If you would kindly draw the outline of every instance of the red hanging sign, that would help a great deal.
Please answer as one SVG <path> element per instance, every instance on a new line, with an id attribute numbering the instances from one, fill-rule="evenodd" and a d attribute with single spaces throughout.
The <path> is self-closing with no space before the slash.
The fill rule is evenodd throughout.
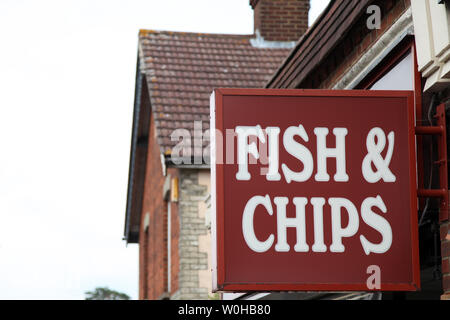
<path id="1" fill-rule="evenodd" d="M 334 91 L 310 90 L 216 89 L 211 98 L 211 140 L 213 276 L 214 290 L 229 291 L 369 291 L 418 290 L 420 284 L 419 271 L 413 91 Z"/>

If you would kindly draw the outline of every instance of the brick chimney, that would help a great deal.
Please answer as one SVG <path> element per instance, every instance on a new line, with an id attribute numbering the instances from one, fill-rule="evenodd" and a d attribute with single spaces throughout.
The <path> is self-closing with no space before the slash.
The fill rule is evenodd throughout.
<path id="1" fill-rule="evenodd" d="M 310 7 L 310 3 L 309 0 L 250 0 L 250 4 L 254 11 L 254 31 L 256 35 L 258 30 L 260 35 L 266 41 L 280 41 L 284 42 L 293 41 L 298 41 L 301 36 L 305 33 L 308 28 L 308 15 Z"/>

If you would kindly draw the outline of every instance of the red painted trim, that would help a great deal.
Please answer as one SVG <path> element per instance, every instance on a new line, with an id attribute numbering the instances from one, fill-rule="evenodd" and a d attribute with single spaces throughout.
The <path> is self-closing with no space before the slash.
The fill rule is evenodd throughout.
<path id="1" fill-rule="evenodd" d="M 306 89 L 253 89 L 231 88 L 227 88 L 225 89 L 217 89 L 214 91 L 222 97 L 226 95 L 243 96 L 283 96 L 290 97 L 288 96 L 309 97 L 360 97 L 390 97 L 409 98 L 413 99 L 413 92 L 396 90 L 376 90 L 372 91 L 364 90 L 328 90 Z M 222 105 L 220 105 L 221 109 L 222 112 Z M 223 123 L 220 124 L 223 128 Z"/>
<path id="2" fill-rule="evenodd" d="M 412 261 L 411 260 L 413 271 L 413 284 L 418 291 L 421 285 L 420 278 L 420 266 L 419 251 L 418 220 L 417 197 L 417 189 L 416 154 L 415 116 L 416 112 L 415 105 L 415 93 L 412 91 L 408 97 L 408 115 L 409 137 L 409 151 L 410 173 L 410 191 L 411 225 Z"/>
<path id="3" fill-rule="evenodd" d="M 420 197 L 424 197 L 429 198 L 427 197 L 438 198 L 444 198 L 448 192 L 448 190 L 444 189 L 418 189 L 418 196 Z"/>
<path id="4" fill-rule="evenodd" d="M 446 119 L 445 104 L 440 104 L 437 108 L 435 117 L 437 118 L 437 125 L 443 129 L 439 136 L 438 143 L 438 161 L 435 163 L 439 164 L 439 174 L 440 188 L 444 191 L 443 196 L 440 200 L 439 218 L 439 222 L 443 222 L 448 220 L 449 216 L 448 209 L 449 209 L 448 200 L 449 202 L 448 183 L 448 165 L 447 144 L 446 123 Z"/>
<path id="5" fill-rule="evenodd" d="M 323 283 L 325 284 L 225 284 L 219 288 L 221 291 L 244 292 L 259 291 L 257 292 L 280 291 L 417 291 L 419 288 L 413 283 L 403 284 L 405 283 L 388 283 L 382 284 L 380 290 L 369 290 L 365 284 L 329 284 Z"/>
<path id="6" fill-rule="evenodd" d="M 379 291 L 416 291 L 420 289 L 420 271 L 418 237 L 416 157 L 415 130 L 415 93 L 411 91 L 379 91 L 357 90 L 325 90 L 303 89 L 219 89 L 215 89 L 216 118 L 215 127 L 222 132 L 224 128 L 223 119 L 223 107 L 222 100 L 225 95 L 256 96 L 288 96 L 337 97 L 392 97 L 407 98 L 407 109 L 409 139 L 410 187 L 410 203 L 411 209 L 410 220 L 412 251 L 412 258 L 411 265 L 413 277 L 413 283 L 384 283 Z M 216 188 L 217 210 L 216 214 L 217 220 L 216 230 L 217 238 L 217 286 L 219 290 L 236 292 L 263 291 L 369 291 L 365 283 L 345 284 L 322 283 L 300 284 L 275 284 L 227 283 L 225 278 L 224 239 L 224 201 L 223 196 L 224 172 L 224 164 L 216 164 Z"/>
<path id="7" fill-rule="evenodd" d="M 423 125 L 422 120 L 423 115 L 422 98 L 422 80 L 421 73 L 417 70 L 419 70 L 416 51 L 415 43 L 413 41 L 412 47 L 412 51 L 414 62 L 414 82 L 416 122 L 416 126 L 420 126 Z M 423 137 L 417 135 L 416 139 L 417 161 L 417 170 L 418 188 L 422 188 L 425 187 L 424 178 L 424 172 L 423 149 Z M 419 199 L 419 207 L 421 211 L 425 203 L 424 199 Z"/>
<path id="8" fill-rule="evenodd" d="M 218 285 L 225 281 L 225 270 L 224 247 L 224 204 L 223 197 L 218 196 L 224 193 L 223 187 L 224 185 L 224 164 L 216 164 L 216 197 L 217 201 L 216 206 L 217 213 L 216 214 L 216 229 L 217 253 L 217 281 Z M 222 103 L 223 97 L 223 90 L 215 90 L 215 103 L 216 109 L 215 122 L 215 128 L 221 132 L 225 131 L 224 130 L 223 121 L 223 107 Z"/>
<path id="9" fill-rule="evenodd" d="M 418 135 L 432 135 L 434 134 L 439 135 L 445 132 L 443 126 L 416 126 L 415 131 L 417 136 Z"/>

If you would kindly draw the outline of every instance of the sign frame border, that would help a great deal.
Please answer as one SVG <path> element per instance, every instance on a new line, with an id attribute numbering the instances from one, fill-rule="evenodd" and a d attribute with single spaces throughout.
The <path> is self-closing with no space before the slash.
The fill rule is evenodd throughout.
<path id="1" fill-rule="evenodd" d="M 218 88 L 213 91 L 210 100 L 210 106 L 211 158 L 211 230 L 212 252 L 212 276 L 213 282 L 212 286 L 213 292 L 221 291 L 226 292 L 246 292 L 315 291 L 420 291 L 420 269 L 418 232 L 416 146 L 415 123 L 415 106 L 414 91 L 392 91 L 380 90 L 376 91 L 366 90 L 331 90 L 309 89 L 252 89 L 230 88 Z M 409 173 L 410 183 L 409 189 L 411 210 L 410 217 L 411 226 L 412 272 L 412 283 L 382 283 L 380 289 L 369 290 L 366 284 L 303 283 L 297 284 L 273 283 L 269 284 L 241 283 L 227 283 L 225 277 L 224 215 L 224 164 L 215 164 L 216 153 L 215 130 L 224 131 L 223 120 L 223 97 L 228 95 L 253 96 L 322 97 L 387 97 L 407 98 L 408 138 Z M 219 193 L 223 196 L 218 197 Z"/>

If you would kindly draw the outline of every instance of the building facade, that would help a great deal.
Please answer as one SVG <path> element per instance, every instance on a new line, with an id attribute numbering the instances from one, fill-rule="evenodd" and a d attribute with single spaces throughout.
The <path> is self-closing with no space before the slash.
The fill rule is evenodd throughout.
<path id="1" fill-rule="evenodd" d="M 220 298 L 211 292 L 210 234 L 208 220 L 210 181 L 208 158 L 209 94 L 217 87 L 315 89 L 414 90 L 417 126 L 435 126 L 434 115 L 438 104 L 447 103 L 450 96 L 450 6 L 446 1 L 428 0 L 332 0 L 312 26 L 308 29 L 309 0 L 251 0 L 255 21 L 255 35 L 220 35 L 146 31 L 140 31 L 133 128 L 125 234 L 128 243 L 140 243 L 140 299 L 197 299 Z M 450 242 L 448 212 L 443 212 L 440 198 L 422 196 L 419 200 L 419 224 L 422 291 L 415 293 L 385 293 L 373 295 L 364 293 L 339 294 L 335 293 L 280 293 L 224 294 L 221 298 L 234 299 L 450 299 Z M 448 186 L 448 177 L 439 176 L 438 146 L 435 137 L 417 136 L 418 189 L 440 189 L 442 185 Z"/>

